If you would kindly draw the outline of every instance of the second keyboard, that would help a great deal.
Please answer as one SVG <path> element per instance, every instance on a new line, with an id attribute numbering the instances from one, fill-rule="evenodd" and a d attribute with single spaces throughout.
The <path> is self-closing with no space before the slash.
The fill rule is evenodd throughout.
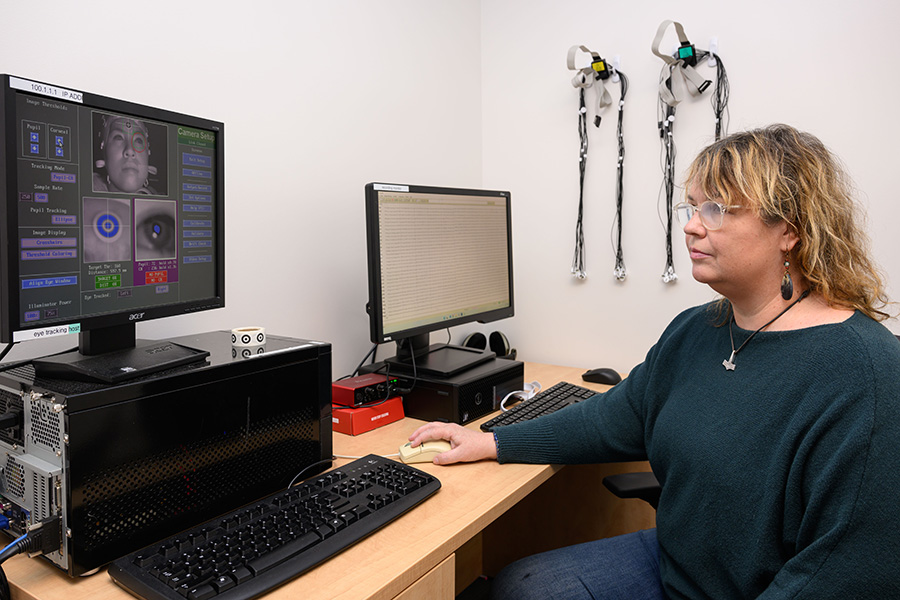
<path id="1" fill-rule="evenodd" d="M 561 382 L 551 387 L 542 391 L 529 400 L 524 400 L 507 411 L 487 421 L 480 426 L 482 430 L 488 432 L 498 427 L 536 418 L 543 415 L 552 413 L 565 407 L 583 400 L 597 394 L 598 392 L 578 385 L 565 382 Z"/>

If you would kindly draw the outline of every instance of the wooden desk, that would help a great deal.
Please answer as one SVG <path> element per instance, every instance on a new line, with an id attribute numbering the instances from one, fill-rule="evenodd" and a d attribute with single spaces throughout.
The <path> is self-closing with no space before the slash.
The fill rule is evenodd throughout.
<path id="1" fill-rule="evenodd" d="M 266 596 L 277 600 L 302 597 L 306 600 L 345 599 L 401 600 L 428 599 L 451 599 L 482 573 L 492 575 L 512 560 L 543 550 L 654 526 L 655 514 L 643 501 L 617 499 L 602 487 L 601 478 L 615 472 L 650 470 L 646 463 L 583 466 L 501 465 L 493 461 L 440 467 L 429 463 L 416 466 L 437 476 L 443 485 L 439 492 L 407 514 L 341 554 Z M 46 561 L 18 556 L 3 564 L 15 599 L 84 600 L 128 599 L 133 597 L 115 585 L 103 570 L 93 576 L 72 579 Z M 335 453 L 343 455 L 392 454 L 422 422 L 408 418 L 357 437 L 334 434 Z M 562 379 L 601 391 L 608 387 L 580 381 L 581 369 L 526 363 L 525 381 L 538 380 L 546 389 Z M 474 430 L 486 417 L 469 425 Z M 334 466 L 345 464 L 350 459 L 339 459 Z"/>

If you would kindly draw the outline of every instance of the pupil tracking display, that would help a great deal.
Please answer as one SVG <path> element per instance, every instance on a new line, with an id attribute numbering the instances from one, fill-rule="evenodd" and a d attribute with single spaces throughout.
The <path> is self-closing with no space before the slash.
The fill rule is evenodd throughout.
<path id="1" fill-rule="evenodd" d="M 81 332 L 80 349 L 86 355 L 134 346 L 134 322 L 224 305 L 224 224 L 223 123 L 216 122 L 3 75 L 1 169 L 8 221 L 3 231 L 3 291 L 0 333 L 4 342 L 35 339 L 66 333 Z M 95 349 L 83 335 L 93 330 Z"/>

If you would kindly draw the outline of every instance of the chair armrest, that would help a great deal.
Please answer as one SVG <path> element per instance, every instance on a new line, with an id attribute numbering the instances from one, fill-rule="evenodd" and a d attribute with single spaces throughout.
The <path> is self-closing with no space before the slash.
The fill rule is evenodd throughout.
<path id="1" fill-rule="evenodd" d="M 634 472 L 611 475 L 604 478 L 603 483 L 612 493 L 621 498 L 637 498 L 648 502 L 653 508 L 657 508 L 661 490 L 660 484 L 652 472 Z"/>

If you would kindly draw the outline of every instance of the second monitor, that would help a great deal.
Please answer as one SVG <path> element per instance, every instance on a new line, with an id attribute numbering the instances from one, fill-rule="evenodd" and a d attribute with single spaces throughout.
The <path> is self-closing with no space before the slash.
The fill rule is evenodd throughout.
<path id="1" fill-rule="evenodd" d="M 493 354 L 466 347 L 430 343 L 430 333 L 470 322 L 491 322 L 514 315 L 510 192 L 380 183 L 369 183 L 366 187 L 370 333 L 373 343 L 397 342 L 397 355 L 387 361 L 400 369 L 448 377 L 493 358 Z"/>

